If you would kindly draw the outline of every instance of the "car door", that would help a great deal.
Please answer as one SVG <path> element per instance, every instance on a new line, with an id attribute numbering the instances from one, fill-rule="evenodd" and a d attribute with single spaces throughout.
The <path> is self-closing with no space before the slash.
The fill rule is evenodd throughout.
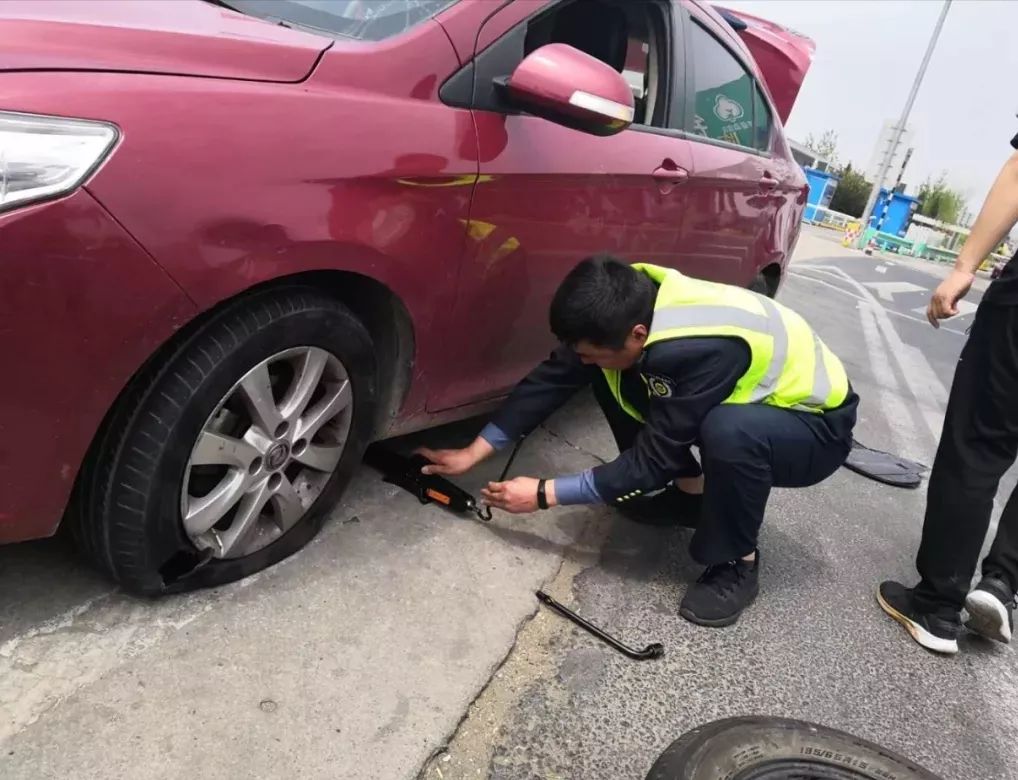
<path id="1" fill-rule="evenodd" d="M 554 343 L 548 325 L 548 308 L 557 285 L 582 258 L 605 251 L 629 260 L 675 265 L 686 200 L 684 180 L 691 168 L 691 142 L 667 129 L 676 59 L 683 55 L 668 1 L 631 3 L 620 0 L 586 0 L 582 3 L 511 3 L 491 15 L 478 34 L 478 40 L 493 42 L 476 53 L 469 75 L 479 148 L 480 178 L 473 195 L 450 346 L 458 367 L 433 392 L 432 409 L 440 410 L 503 394 L 547 354 Z M 573 44 L 615 66 L 631 86 L 637 106 L 637 124 L 609 138 L 589 135 L 534 116 L 516 113 L 501 103 L 494 79 L 509 75 L 526 54 L 551 41 Z M 445 97 L 453 103 L 456 80 L 446 84 Z"/>
<path id="2" fill-rule="evenodd" d="M 686 73 L 687 83 L 686 128 L 691 143 L 692 167 L 686 187 L 687 211 L 684 263 L 690 274 L 703 278 L 746 286 L 750 284 L 762 268 L 774 261 L 773 239 L 779 204 L 785 201 L 783 163 L 775 161 L 770 151 L 773 134 L 771 113 L 753 71 L 730 41 L 722 19 L 712 17 L 695 4 L 683 2 L 677 12 L 686 15 Z"/>

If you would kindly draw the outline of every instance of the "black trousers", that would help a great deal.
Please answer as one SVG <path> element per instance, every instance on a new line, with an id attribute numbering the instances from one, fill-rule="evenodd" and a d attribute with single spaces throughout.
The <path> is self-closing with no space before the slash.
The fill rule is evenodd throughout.
<path id="1" fill-rule="evenodd" d="M 807 487 L 823 481 L 841 466 L 850 451 L 858 401 L 853 392 L 842 407 L 822 415 L 793 411 L 760 404 L 717 405 L 703 420 L 697 441 L 703 459 L 700 465 L 690 453 L 689 462 L 676 477 L 704 474 L 705 481 L 702 515 L 690 547 L 691 556 L 701 564 L 710 565 L 733 560 L 755 551 L 771 487 Z M 642 426 L 622 410 L 612 396 L 605 381 L 594 381 L 595 395 L 621 450 L 629 449 Z"/>
<path id="2" fill-rule="evenodd" d="M 955 372 L 944 425 L 928 487 L 927 508 L 916 566 L 922 579 L 915 592 L 918 607 L 954 616 L 963 606 L 987 531 L 999 481 L 1018 456 L 1018 307 L 983 303 L 978 309 L 969 340 L 964 347 Z M 1013 492 L 1003 511 L 993 545 L 983 564 L 983 573 L 1002 576 L 1014 592 L 1018 587 L 1018 499 Z"/>

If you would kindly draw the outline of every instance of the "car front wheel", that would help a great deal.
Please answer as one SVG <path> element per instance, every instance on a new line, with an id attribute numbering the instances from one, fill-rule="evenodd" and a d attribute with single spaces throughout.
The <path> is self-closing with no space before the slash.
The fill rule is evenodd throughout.
<path id="1" fill-rule="evenodd" d="M 80 484 L 78 536 L 87 553 L 128 590 L 148 595 L 226 583 L 269 566 L 298 550 L 315 535 L 359 463 L 372 432 L 376 400 L 375 367 L 370 334 L 345 306 L 313 289 L 296 287 L 257 294 L 234 302 L 208 320 L 167 358 L 144 370 L 113 413 Z"/>

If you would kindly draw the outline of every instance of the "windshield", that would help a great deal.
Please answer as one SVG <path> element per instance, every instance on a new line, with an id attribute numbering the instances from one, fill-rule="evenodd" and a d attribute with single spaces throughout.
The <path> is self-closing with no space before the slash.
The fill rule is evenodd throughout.
<path id="1" fill-rule="evenodd" d="M 372 41 L 378 41 L 404 32 L 453 4 L 457 0 L 212 0 L 219 4 L 249 15 L 284 24 L 309 28 L 323 33 Z"/>

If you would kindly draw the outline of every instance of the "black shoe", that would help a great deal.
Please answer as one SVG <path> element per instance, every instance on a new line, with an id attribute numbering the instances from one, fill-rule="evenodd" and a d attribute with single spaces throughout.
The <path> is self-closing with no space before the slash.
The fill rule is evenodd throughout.
<path id="1" fill-rule="evenodd" d="M 623 514 L 632 521 L 643 524 L 657 526 L 681 526 L 694 529 L 698 526 L 702 502 L 702 495 L 686 493 L 673 486 L 669 486 L 657 493 L 646 497 L 633 499 L 620 506 Z"/>
<path id="2" fill-rule="evenodd" d="M 953 621 L 931 613 L 922 612 L 914 605 L 913 590 L 893 581 L 885 581 L 878 587 L 877 600 L 882 609 L 891 617 L 903 625 L 915 641 L 931 651 L 946 654 L 958 653 L 957 637 L 960 630 L 960 623 L 957 619 Z"/>
<path id="3" fill-rule="evenodd" d="M 970 630 L 992 640 L 1004 643 L 1010 643 L 1013 629 L 1013 612 L 1016 606 L 1015 595 L 1003 579 L 989 575 L 983 577 L 977 586 L 966 597 L 965 606 L 970 616 L 965 625 Z"/>
<path id="4" fill-rule="evenodd" d="M 694 585 L 689 587 L 681 603 L 679 612 L 682 617 L 696 624 L 711 627 L 723 627 L 735 623 L 744 609 L 752 603 L 758 594 L 759 552 L 753 562 L 740 560 L 709 566 Z"/>

